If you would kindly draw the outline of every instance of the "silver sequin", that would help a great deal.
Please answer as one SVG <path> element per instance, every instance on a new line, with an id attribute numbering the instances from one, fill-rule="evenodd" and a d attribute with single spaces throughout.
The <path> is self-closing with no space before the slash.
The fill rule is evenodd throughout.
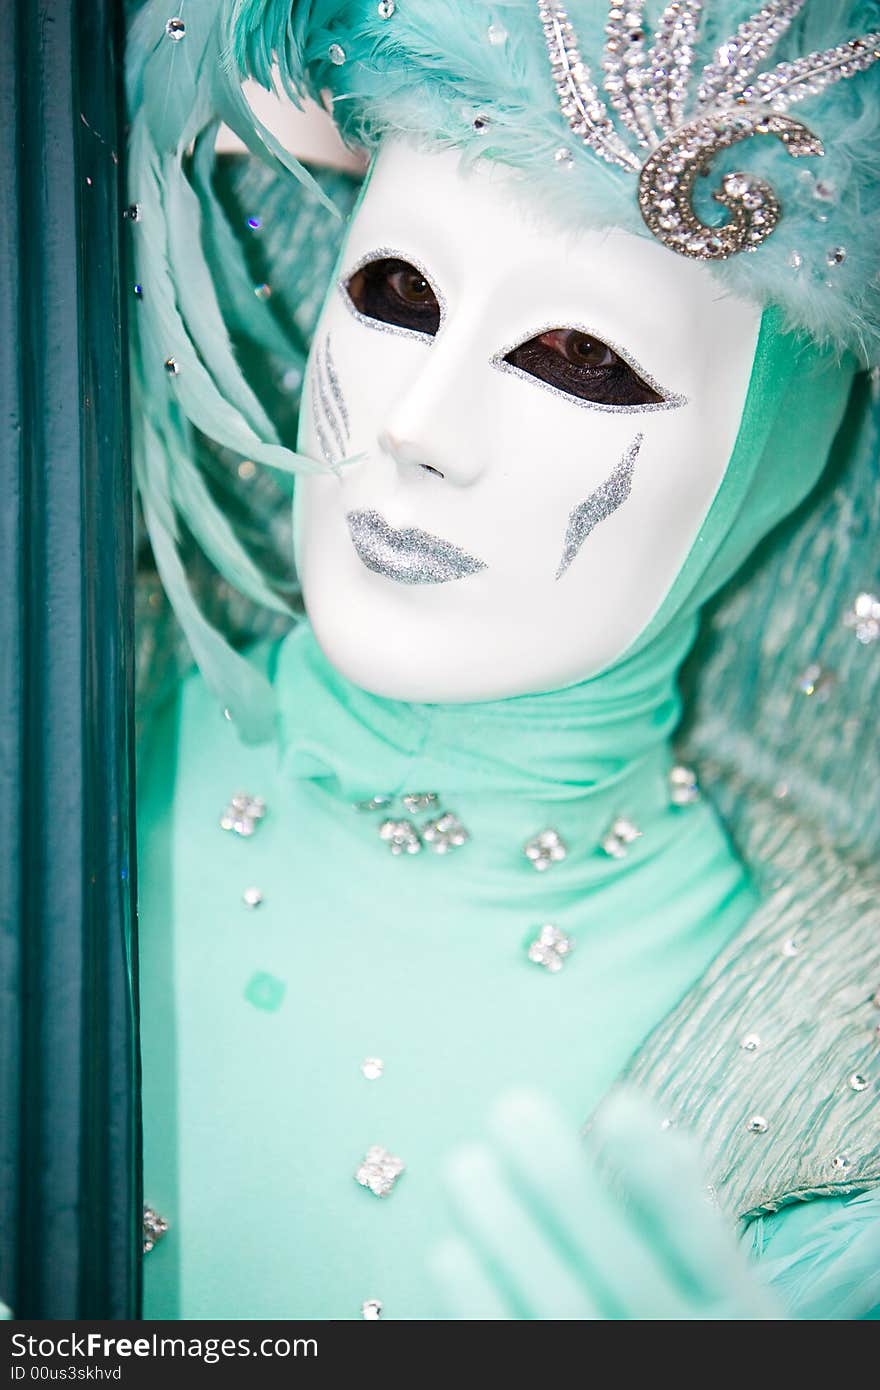
<path id="1" fill-rule="evenodd" d="M 232 832 L 244 837 L 251 836 L 266 813 L 266 804 L 262 797 L 254 797 L 248 792 L 237 792 L 231 798 L 219 821 L 221 829 Z"/>
<path id="2" fill-rule="evenodd" d="M 606 855 L 616 858 L 622 858 L 627 854 L 629 845 L 642 835 L 642 831 L 628 818 L 624 816 L 616 816 L 600 841 L 600 847 Z"/>
<path id="3" fill-rule="evenodd" d="M 376 1197 L 386 1197 L 392 1192 L 396 1182 L 405 1169 L 405 1165 L 399 1157 L 390 1153 L 383 1146 L 375 1145 L 369 1148 L 362 1162 L 355 1172 L 355 1180 L 362 1186 L 367 1187 Z"/>
<path id="4" fill-rule="evenodd" d="M 691 804 L 701 799 L 701 795 L 696 772 L 688 766 L 677 764 L 670 769 L 668 776 L 670 803 L 676 806 L 682 806 Z"/>
<path id="5" fill-rule="evenodd" d="M 554 925 L 547 924 L 542 926 L 537 937 L 529 944 L 527 953 L 529 960 L 540 965 L 552 973 L 558 973 L 562 968 L 566 959 L 574 949 L 574 942 Z"/>
<path id="6" fill-rule="evenodd" d="M 571 512 L 566 532 L 562 557 L 555 576 L 557 580 L 565 573 L 588 536 L 595 526 L 612 514 L 630 495 L 634 468 L 643 438 L 643 434 L 638 434 L 608 478 Z"/>
<path id="7" fill-rule="evenodd" d="M 880 598 L 871 592 L 862 592 L 856 597 L 850 610 L 845 613 L 843 620 L 845 626 L 854 630 L 857 640 L 864 645 L 877 641 L 880 636 Z"/>
<path id="8" fill-rule="evenodd" d="M 379 837 L 388 844 L 392 855 L 399 856 L 403 854 L 412 855 L 419 853 L 422 848 L 422 841 L 416 826 L 410 821 L 404 819 L 400 820 L 387 819 L 379 827 Z"/>
<path id="9" fill-rule="evenodd" d="M 530 839 L 524 846 L 524 853 L 534 869 L 540 872 L 546 871 L 552 864 L 565 860 L 567 853 L 567 846 L 557 831 L 552 828 L 547 828 Z"/>
<path id="10" fill-rule="evenodd" d="M 169 1223 L 148 1205 L 143 1208 L 143 1253 L 146 1254 L 152 1251 L 157 1243 L 162 1239 L 169 1229 Z"/>
<path id="11" fill-rule="evenodd" d="M 448 811 L 423 824 L 421 828 L 422 841 L 436 854 L 445 854 L 464 845 L 470 838 L 468 831 L 453 813 Z"/>

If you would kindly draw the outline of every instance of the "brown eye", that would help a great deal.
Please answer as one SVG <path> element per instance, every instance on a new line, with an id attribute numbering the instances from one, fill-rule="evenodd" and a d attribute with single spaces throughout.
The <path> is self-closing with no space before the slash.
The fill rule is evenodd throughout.
<path id="1" fill-rule="evenodd" d="M 506 355 L 505 362 L 567 394 L 607 406 L 630 406 L 663 404 L 666 398 L 642 379 L 626 361 L 603 341 L 577 329 L 558 328 L 549 330 L 523 343 Z"/>
<path id="2" fill-rule="evenodd" d="M 441 318 L 440 306 L 435 293 L 428 280 L 418 268 L 399 258 L 382 257 L 367 263 L 354 272 L 346 283 L 347 294 L 354 308 L 365 317 L 433 337 L 439 329 Z"/>

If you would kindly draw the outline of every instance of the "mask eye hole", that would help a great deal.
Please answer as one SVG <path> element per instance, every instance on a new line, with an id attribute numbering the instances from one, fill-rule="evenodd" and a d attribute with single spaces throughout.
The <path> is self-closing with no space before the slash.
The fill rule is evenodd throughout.
<path id="1" fill-rule="evenodd" d="M 367 262 L 354 271 L 345 283 L 347 294 L 356 311 L 364 317 L 431 336 L 438 332 L 441 320 L 441 309 L 436 293 L 422 271 L 404 259 L 385 256 Z"/>
<path id="2" fill-rule="evenodd" d="M 609 407 L 665 405 L 673 402 L 659 390 L 643 379 L 630 364 L 605 342 L 583 330 L 570 328 L 548 329 L 513 349 L 502 358 L 505 363 L 569 395 Z"/>

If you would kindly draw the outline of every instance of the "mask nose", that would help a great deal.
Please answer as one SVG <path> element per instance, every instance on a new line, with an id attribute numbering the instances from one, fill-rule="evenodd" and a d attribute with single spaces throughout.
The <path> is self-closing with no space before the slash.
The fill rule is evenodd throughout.
<path id="1" fill-rule="evenodd" d="M 417 468 L 442 479 L 445 475 L 441 468 L 434 463 L 428 462 L 424 456 L 424 450 L 414 442 L 400 437 L 391 430 L 386 428 L 381 431 L 378 437 L 378 444 L 383 453 L 391 457 L 398 466 L 405 469 L 413 469 Z"/>
<path id="2" fill-rule="evenodd" d="M 460 487 L 467 487 L 477 481 L 484 469 L 486 451 L 483 444 L 484 422 L 474 397 L 475 387 L 473 364 L 480 351 L 467 324 L 461 324 L 457 333 L 448 324 L 441 338 L 426 349 L 420 367 L 391 406 L 378 432 L 378 444 L 386 455 L 394 460 L 401 474 L 418 472 Z"/>

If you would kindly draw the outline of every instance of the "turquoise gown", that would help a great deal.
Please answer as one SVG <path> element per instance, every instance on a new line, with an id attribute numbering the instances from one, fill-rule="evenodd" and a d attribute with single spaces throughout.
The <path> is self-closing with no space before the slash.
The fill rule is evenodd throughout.
<path id="1" fill-rule="evenodd" d="M 416 706 L 380 699 L 353 686 L 329 665 L 306 624 L 253 658 L 264 665 L 282 706 L 277 743 L 246 748 L 197 674 L 189 678 L 154 730 L 141 778 L 139 868 L 146 1200 L 170 1225 L 146 1260 L 144 1317 L 360 1319 L 373 1299 L 387 1320 L 468 1316 L 444 1304 L 428 1271 L 429 1252 L 450 1230 L 442 1167 L 452 1146 L 480 1131 L 493 1098 L 511 1085 L 538 1088 L 576 1129 L 594 1109 L 646 1035 L 666 1015 L 755 908 L 756 894 L 706 799 L 680 805 L 670 799 L 670 734 L 681 712 L 675 682 L 680 646 L 613 707 L 597 698 L 602 683 L 482 705 Z M 865 1249 L 856 1275 L 830 1277 L 873 1199 L 822 1201 L 757 1222 L 746 1237 L 763 1260 L 775 1260 L 788 1306 L 814 1317 L 835 1316 L 843 1284 L 864 1278 Z M 378 829 L 389 818 L 423 824 L 451 812 L 470 838 L 446 851 L 393 855 Z M 403 1169 L 382 1198 L 354 1176 L 375 1144 L 402 1160 Z M 547 923 L 556 926 L 573 946 L 555 972 L 529 957 L 528 947 Z M 531 837 L 552 827 L 568 848 L 540 872 L 523 851 Z M 241 834 L 221 825 L 233 794 L 243 792 L 266 803 Z M 608 823 L 623 813 L 642 831 L 619 857 L 600 848 Z M 595 739 L 610 723 L 624 758 L 598 757 Z M 410 811 L 399 797 L 434 792 L 437 803 Z M 387 808 L 355 809 L 379 794 L 395 798 Z"/>

